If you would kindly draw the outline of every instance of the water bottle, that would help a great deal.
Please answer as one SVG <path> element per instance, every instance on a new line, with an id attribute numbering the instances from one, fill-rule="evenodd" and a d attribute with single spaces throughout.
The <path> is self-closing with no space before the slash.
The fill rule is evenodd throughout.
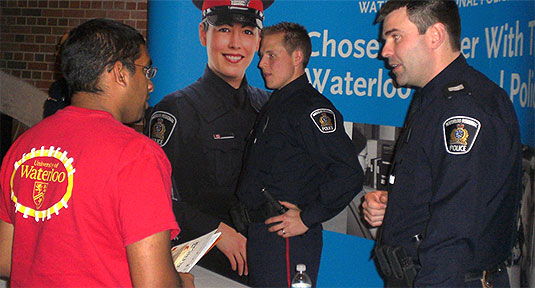
<path id="1" fill-rule="evenodd" d="M 304 264 L 298 264 L 296 268 L 298 272 L 294 277 L 291 283 L 291 287 L 294 288 L 308 288 L 312 287 L 312 283 L 310 277 L 305 273 L 306 269 L 306 265 Z"/>

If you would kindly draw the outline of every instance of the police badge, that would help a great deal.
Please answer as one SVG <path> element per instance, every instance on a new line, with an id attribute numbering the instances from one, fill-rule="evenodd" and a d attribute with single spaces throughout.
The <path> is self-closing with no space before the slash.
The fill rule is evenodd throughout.
<path id="1" fill-rule="evenodd" d="M 164 135 L 166 130 L 165 125 L 162 118 L 157 118 L 156 121 L 152 127 L 151 133 L 151 137 L 157 139 L 163 140 L 164 139 Z"/>
<path id="2" fill-rule="evenodd" d="M 164 111 L 157 111 L 152 114 L 150 119 L 149 128 L 149 137 L 157 143 L 162 147 L 166 145 L 175 127 L 177 121 L 174 115 Z"/>
<path id="3" fill-rule="evenodd" d="M 231 0 L 231 5 L 234 6 L 241 6 L 248 7 L 250 1 L 248 0 Z"/>
<path id="4" fill-rule="evenodd" d="M 310 115 L 314 123 L 319 130 L 323 133 L 331 133 L 336 131 L 336 121 L 334 112 L 332 110 L 325 108 L 321 108 L 313 111 Z"/>
<path id="5" fill-rule="evenodd" d="M 443 134 L 446 151 L 451 154 L 465 154 L 469 152 L 473 146 L 480 130 L 481 124 L 477 119 L 465 116 L 455 116 L 447 119 L 443 124 Z"/>

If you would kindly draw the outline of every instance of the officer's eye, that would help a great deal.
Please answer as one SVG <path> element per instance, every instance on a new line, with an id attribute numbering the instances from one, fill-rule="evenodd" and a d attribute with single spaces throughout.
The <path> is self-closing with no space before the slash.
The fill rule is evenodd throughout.
<path id="1" fill-rule="evenodd" d="M 249 35 L 254 35 L 254 32 L 251 30 L 247 29 L 243 31 L 244 34 Z"/>
<path id="2" fill-rule="evenodd" d="M 221 27 L 217 30 L 220 32 L 230 32 L 230 29 L 226 27 Z"/>

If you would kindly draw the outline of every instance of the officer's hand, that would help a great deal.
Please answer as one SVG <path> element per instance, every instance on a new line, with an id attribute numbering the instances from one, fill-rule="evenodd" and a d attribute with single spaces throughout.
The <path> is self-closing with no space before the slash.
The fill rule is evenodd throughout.
<path id="1" fill-rule="evenodd" d="M 246 254 L 246 246 L 247 238 L 241 234 L 231 227 L 221 222 L 218 228 L 218 232 L 222 232 L 221 233 L 220 239 L 216 245 L 216 246 L 229 260 L 231 267 L 233 271 L 237 271 L 240 276 L 244 274 L 248 275 L 247 259 Z"/>
<path id="2" fill-rule="evenodd" d="M 188 273 L 177 273 L 179 274 L 180 282 L 180 286 L 178 287 L 187 288 L 195 288 L 194 281 L 194 277 L 192 274 Z"/>
<path id="3" fill-rule="evenodd" d="M 309 228 L 303 223 L 300 217 L 301 210 L 295 205 L 291 203 L 284 201 L 279 201 L 281 204 L 289 209 L 287 212 L 281 215 L 272 217 L 266 220 L 264 223 L 268 225 L 273 223 L 277 223 L 268 229 L 269 232 L 276 232 L 280 237 L 286 238 L 301 235 L 308 231 Z"/>
<path id="4" fill-rule="evenodd" d="M 382 225 L 383 218 L 385 213 L 388 200 L 388 192 L 381 190 L 378 190 L 367 193 L 365 196 L 362 206 L 365 220 L 372 226 L 375 227 Z"/>

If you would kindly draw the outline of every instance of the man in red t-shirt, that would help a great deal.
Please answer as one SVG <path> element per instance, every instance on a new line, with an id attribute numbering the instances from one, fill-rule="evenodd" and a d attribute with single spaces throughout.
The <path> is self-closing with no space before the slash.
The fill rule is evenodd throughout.
<path id="1" fill-rule="evenodd" d="M 153 141 L 123 124 L 136 122 L 141 118 L 147 106 L 148 94 L 154 87 L 150 79 L 156 75 L 142 35 L 134 29 L 118 22 L 104 19 L 95 19 L 82 24 L 71 32 L 62 52 L 62 71 L 73 94 L 71 105 L 40 122 L 16 140 L 4 158 L 0 172 L 0 276 L 10 277 L 11 287 L 49 287 L 66 286 L 117 287 L 140 286 L 175 287 L 181 285 L 193 288 L 193 275 L 176 273 L 173 264 L 170 249 L 170 240 L 180 232 L 171 207 L 171 167 L 163 151 Z"/>

